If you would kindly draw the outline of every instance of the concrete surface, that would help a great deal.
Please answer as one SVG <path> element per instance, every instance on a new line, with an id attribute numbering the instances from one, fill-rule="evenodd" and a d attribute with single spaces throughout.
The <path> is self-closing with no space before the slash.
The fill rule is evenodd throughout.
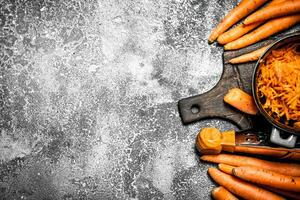
<path id="1" fill-rule="evenodd" d="M 138 1 L 96 0 L 79 1 L 39 0 L 30 1 L 0 0 L 0 63 L 1 69 L 0 90 L 0 199 L 34 199 L 43 200 L 62 199 L 66 200 L 77 199 L 209 199 L 210 191 L 214 185 L 207 175 L 208 164 L 201 163 L 194 149 L 194 138 L 202 126 L 216 126 L 223 130 L 233 128 L 231 124 L 217 120 L 209 120 L 186 126 L 182 126 L 177 110 L 177 103 L 180 99 L 208 91 L 217 83 L 222 71 L 222 49 L 214 45 L 209 46 L 206 40 L 211 29 L 215 26 L 222 16 L 236 4 L 235 0 L 220 1 L 172 0 L 168 1 L 142 0 Z"/>

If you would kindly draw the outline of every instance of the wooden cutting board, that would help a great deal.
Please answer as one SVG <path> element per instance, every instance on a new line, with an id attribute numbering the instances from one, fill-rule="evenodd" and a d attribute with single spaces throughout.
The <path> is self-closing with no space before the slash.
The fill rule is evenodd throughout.
<path id="1" fill-rule="evenodd" d="M 266 121 L 260 117 L 257 121 L 257 117 L 251 117 L 245 114 L 231 106 L 223 102 L 223 96 L 227 93 L 229 89 L 237 87 L 251 94 L 251 84 L 253 71 L 255 66 L 256 62 L 234 65 L 227 63 L 230 59 L 257 49 L 263 46 L 270 44 L 276 40 L 276 38 L 274 38 L 237 51 L 225 51 L 223 54 L 223 60 L 224 66 L 222 75 L 219 81 L 216 86 L 206 93 L 190 97 L 183 99 L 178 102 L 178 107 L 181 119 L 183 124 L 187 124 L 195 122 L 202 119 L 213 118 L 218 118 L 226 120 L 231 122 L 243 130 L 253 128 L 255 122 L 260 121 Z"/>

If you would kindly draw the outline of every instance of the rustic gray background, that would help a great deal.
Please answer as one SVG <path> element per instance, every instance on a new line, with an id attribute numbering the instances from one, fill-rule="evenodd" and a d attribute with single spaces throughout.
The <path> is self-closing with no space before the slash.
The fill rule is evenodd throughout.
<path id="1" fill-rule="evenodd" d="M 195 136 L 203 126 L 216 126 L 223 130 L 234 127 L 228 123 L 216 120 L 209 120 L 186 126 L 182 126 L 177 110 L 177 103 L 180 99 L 208 91 L 218 82 L 222 71 L 222 48 L 207 44 L 208 34 L 224 14 L 234 7 L 237 1 L 231 0 L 167 0 L 135 0 L 99 0 L 77 1 L 39 0 L 29 1 L 0 0 L 0 64 L 1 68 L 0 85 L 0 199 L 39 199 L 43 200 L 60 199 L 209 199 L 210 191 L 214 185 L 207 175 L 208 164 L 200 163 L 194 148 Z"/>

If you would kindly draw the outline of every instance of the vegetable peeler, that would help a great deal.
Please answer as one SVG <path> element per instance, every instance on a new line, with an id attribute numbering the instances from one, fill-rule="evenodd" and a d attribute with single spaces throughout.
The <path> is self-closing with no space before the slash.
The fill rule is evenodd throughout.
<path id="1" fill-rule="evenodd" d="M 233 153 L 242 153 L 258 155 L 266 156 L 270 156 L 276 158 L 292 160 L 300 160 L 300 142 L 296 143 L 294 148 L 286 148 L 270 143 L 270 133 L 260 131 L 246 130 L 237 132 L 233 130 L 222 132 L 215 128 L 203 128 L 198 134 L 196 138 L 196 147 L 198 151 L 202 154 L 218 154 L 222 151 Z"/>

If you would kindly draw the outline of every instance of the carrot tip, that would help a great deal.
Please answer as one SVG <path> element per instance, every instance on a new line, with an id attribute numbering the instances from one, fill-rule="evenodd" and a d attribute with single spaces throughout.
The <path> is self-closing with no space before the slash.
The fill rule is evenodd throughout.
<path id="1" fill-rule="evenodd" d="M 246 19 L 241 23 L 244 25 L 248 25 L 252 23 L 248 23 L 250 22 Z"/>
<path id="2" fill-rule="evenodd" d="M 234 61 L 234 59 L 232 59 L 227 62 L 231 64 L 236 64 Z"/>
<path id="3" fill-rule="evenodd" d="M 231 50 L 231 48 L 229 46 L 225 45 L 224 46 L 224 50 Z"/>
<path id="4" fill-rule="evenodd" d="M 206 155 L 202 156 L 200 156 L 200 160 L 204 160 L 206 158 L 204 156 Z"/>

